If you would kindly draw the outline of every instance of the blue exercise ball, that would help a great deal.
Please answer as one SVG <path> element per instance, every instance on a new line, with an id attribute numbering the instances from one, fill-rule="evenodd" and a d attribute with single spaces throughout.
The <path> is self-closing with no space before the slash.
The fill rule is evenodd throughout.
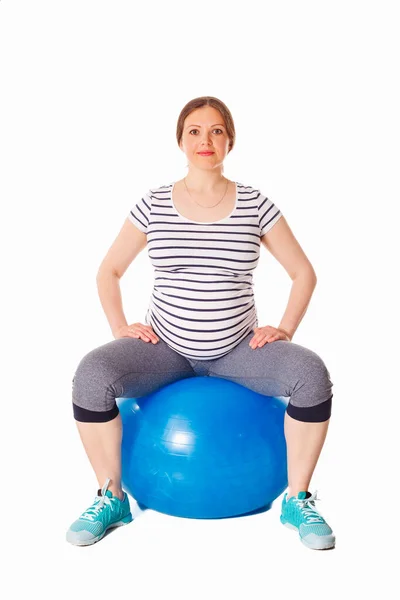
<path id="1" fill-rule="evenodd" d="M 271 504 L 287 487 L 286 445 L 283 426 L 286 403 L 281 399 L 262 395 L 231 381 L 220 378 L 196 376 L 179 380 L 141 398 L 117 399 L 123 426 L 122 449 L 122 483 L 124 488 L 140 505 L 169 515 L 191 518 L 219 518 L 241 515 L 261 509 Z"/>

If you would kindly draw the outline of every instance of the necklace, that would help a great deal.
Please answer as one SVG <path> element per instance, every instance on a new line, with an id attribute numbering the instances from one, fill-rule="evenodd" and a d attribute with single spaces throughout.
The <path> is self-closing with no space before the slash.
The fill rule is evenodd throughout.
<path id="1" fill-rule="evenodd" d="M 225 191 L 222 197 L 215 205 L 209 206 L 204 206 L 200 204 L 195 200 L 192 197 L 187 187 L 186 182 L 186 178 L 184 178 L 184 181 L 186 189 L 189 195 L 195 203 L 204 208 L 212 208 L 216 206 L 220 203 L 221 203 L 226 194 L 228 186 L 229 181 L 227 178 L 227 183 Z"/>

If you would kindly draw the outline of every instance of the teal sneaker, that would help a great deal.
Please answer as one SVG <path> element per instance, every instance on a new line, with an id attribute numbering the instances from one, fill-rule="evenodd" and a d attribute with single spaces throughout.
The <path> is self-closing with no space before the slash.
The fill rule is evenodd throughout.
<path id="1" fill-rule="evenodd" d="M 298 492 L 298 497 L 291 497 L 287 502 L 287 493 L 285 493 L 282 503 L 282 512 L 280 518 L 281 523 L 287 527 L 298 531 L 303 544 L 312 549 L 321 550 L 335 547 L 335 537 L 332 530 L 321 515 L 315 510 L 315 501 L 318 500 L 316 491 L 312 496 L 310 492 Z"/>
<path id="2" fill-rule="evenodd" d="M 101 539 L 105 534 L 107 530 L 113 528 L 128 524 L 133 520 L 130 510 L 130 506 L 128 496 L 126 492 L 122 501 L 111 493 L 107 488 L 111 479 L 107 479 L 106 483 L 98 493 L 92 505 L 75 521 L 71 525 L 66 534 L 66 540 L 72 544 L 82 546 L 93 544 Z"/>

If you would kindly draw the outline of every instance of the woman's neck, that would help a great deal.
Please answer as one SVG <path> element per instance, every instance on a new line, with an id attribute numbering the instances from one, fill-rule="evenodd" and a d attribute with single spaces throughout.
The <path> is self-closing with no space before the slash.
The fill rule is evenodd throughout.
<path id="1" fill-rule="evenodd" d="M 189 171 L 185 177 L 184 182 L 189 190 L 202 194 L 202 193 L 207 194 L 214 192 L 223 188 L 226 184 L 227 180 L 222 173 L 222 171 L 211 171 L 213 172 L 196 170 L 197 171 Z"/>

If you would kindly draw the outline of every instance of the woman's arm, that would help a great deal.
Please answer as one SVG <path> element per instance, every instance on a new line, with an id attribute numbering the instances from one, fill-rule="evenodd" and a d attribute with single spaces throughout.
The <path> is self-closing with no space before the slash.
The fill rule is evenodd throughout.
<path id="1" fill-rule="evenodd" d="M 122 298 L 119 280 L 120 280 L 119 276 L 114 273 L 110 270 L 102 269 L 98 274 L 96 279 L 99 297 L 101 304 L 110 326 L 113 336 L 117 330 L 123 326 L 128 324 L 123 311 Z"/>
<path id="2" fill-rule="evenodd" d="M 126 219 L 118 235 L 111 246 L 101 264 L 96 277 L 98 292 L 102 307 L 105 313 L 113 334 L 121 327 L 128 324 L 123 309 L 120 285 L 119 281 L 122 277 L 134 259 L 143 249 L 146 246 L 147 240 L 146 234 L 142 232 L 128 219 Z"/>
<path id="3" fill-rule="evenodd" d="M 316 275 L 310 272 L 305 272 L 299 274 L 293 281 L 287 306 L 278 328 L 284 331 L 288 335 L 291 340 L 307 310 L 312 295 L 316 285 Z"/>
<path id="4" fill-rule="evenodd" d="M 284 268 L 293 282 L 287 306 L 278 328 L 286 332 L 291 339 L 305 314 L 317 282 L 316 274 L 310 262 L 290 228 L 283 215 L 272 228 L 261 238 L 261 242 L 274 257 Z"/>

